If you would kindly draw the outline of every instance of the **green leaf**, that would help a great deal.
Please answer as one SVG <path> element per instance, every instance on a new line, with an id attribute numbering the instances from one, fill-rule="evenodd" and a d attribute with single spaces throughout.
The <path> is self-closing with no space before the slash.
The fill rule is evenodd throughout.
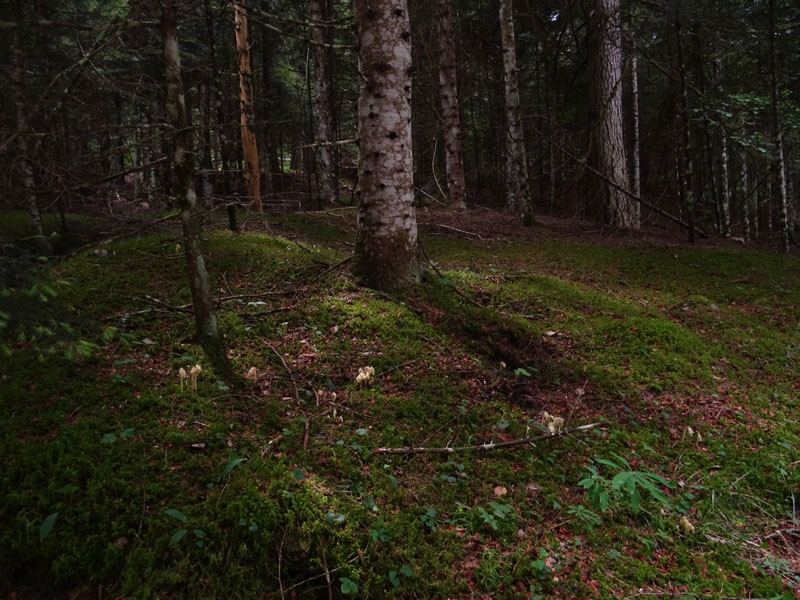
<path id="1" fill-rule="evenodd" d="M 75 492 L 79 489 L 79 486 L 72 484 L 68 484 L 56 490 L 56 493 L 63 494 L 67 494 L 65 495 L 71 494 Z"/>
<path id="2" fill-rule="evenodd" d="M 172 535 L 168 544 L 170 547 L 176 544 L 181 541 L 188 532 L 186 529 L 179 529 Z"/>
<path id="3" fill-rule="evenodd" d="M 398 489 L 399 485 L 397 478 L 393 475 L 388 475 L 388 479 L 389 478 L 392 485 L 395 489 Z"/>
<path id="4" fill-rule="evenodd" d="M 510 422 L 506 420 L 501 420 L 496 423 L 496 427 L 501 430 L 505 430 L 506 429 L 510 426 Z"/>
<path id="5" fill-rule="evenodd" d="M 219 478 L 219 480 L 223 479 L 230 474 L 232 470 L 242 464 L 246 459 L 244 458 L 232 458 L 228 463 Z"/>
<path id="6" fill-rule="evenodd" d="M 388 572 L 388 576 L 389 580 L 393 587 L 398 587 L 400 583 L 399 579 L 397 575 L 397 571 L 392 570 Z"/>
<path id="7" fill-rule="evenodd" d="M 367 429 L 363 428 L 360 428 L 356 430 L 356 434 L 360 436 L 364 436 L 368 434 L 369 431 Z"/>
<path id="8" fill-rule="evenodd" d="M 39 538 L 40 542 L 44 541 L 48 537 L 52 530 L 57 520 L 59 513 L 57 512 L 49 515 L 44 521 L 40 527 L 39 532 Z"/>
<path id="9" fill-rule="evenodd" d="M 112 444 L 116 442 L 117 438 L 117 436 L 113 433 L 107 433 L 101 438 L 100 443 L 103 444 Z"/>
<path id="10" fill-rule="evenodd" d="M 177 509 L 165 509 L 165 513 L 182 522 L 186 523 L 188 520 L 184 513 Z"/>
<path id="11" fill-rule="evenodd" d="M 350 579 L 346 577 L 340 577 L 341 587 L 341 592 L 344 594 L 352 594 L 354 595 L 358 593 L 358 585 Z"/>
<path id="12" fill-rule="evenodd" d="M 531 373 L 527 370 L 523 368 L 518 368 L 514 370 L 514 374 L 518 376 L 532 377 Z"/>
<path id="13" fill-rule="evenodd" d="M 198 538 L 202 539 L 206 537 L 206 533 L 202 530 L 198 529 L 193 529 L 193 534 Z"/>
<path id="14" fill-rule="evenodd" d="M 134 436 L 134 429 L 132 428 L 127 428 L 120 433 L 120 438 L 125 439 L 132 439 Z"/>
<path id="15" fill-rule="evenodd" d="M 408 577 L 412 577 L 413 575 L 413 570 L 407 565 L 403 565 L 400 570 L 400 573 Z"/>

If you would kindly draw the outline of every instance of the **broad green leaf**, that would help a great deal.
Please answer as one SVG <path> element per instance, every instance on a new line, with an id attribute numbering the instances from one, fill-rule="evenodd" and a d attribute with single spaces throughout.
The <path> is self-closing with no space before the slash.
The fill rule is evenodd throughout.
<path id="1" fill-rule="evenodd" d="M 39 538 L 40 542 L 44 541 L 48 537 L 52 530 L 57 520 L 59 513 L 56 512 L 49 515 L 44 521 L 40 527 L 39 532 Z"/>
<path id="2" fill-rule="evenodd" d="M 186 523 L 188 520 L 184 513 L 177 509 L 165 509 L 165 513 L 182 522 Z"/>
<path id="3" fill-rule="evenodd" d="M 245 460 L 245 458 L 233 458 L 228 463 L 220 476 L 219 480 L 223 479 L 230 474 L 232 470 L 242 464 Z"/>
<path id="4" fill-rule="evenodd" d="M 340 577 L 341 587 L 341 592 L 344 594 L 352 594 L 354 595 L 358 593 L 358 585 L 353 581 L 346 577 Z"/>
<path id="5" fill-rule="evenodd" d="M 412 577 L 413 575 L 413 571 L 410 566 L 406 565 L 403 565 L 400 570 L 400 573 L 408 577 Z"/>
<path id="6" fill-rule="evenodd" d="M 68 484 L 56 490 L 57 493 L 64 494 L 71 494 L 78 490 L 79 488 L 80 487 L 74 484 Z"/>
<path id="7" fill-rule="evenodd" d="M 179 529 L 171 536 L 168 546 L 172 546 L 176 544 L 181 541 L 188 532 L 186 529 Z"/>
<path id="8" fill-rule="evenodd" d="M 112 444 L 116 442 L 117 438 L 117 436 L 113 433 L 107 433 L 101 438 L 100 443 L 103 444 Z"/>

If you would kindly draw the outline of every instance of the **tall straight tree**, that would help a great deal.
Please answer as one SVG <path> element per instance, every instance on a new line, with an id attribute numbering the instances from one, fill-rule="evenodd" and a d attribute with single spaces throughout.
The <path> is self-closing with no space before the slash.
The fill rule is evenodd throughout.
<path id="1" fill-rule="evenodd" d="M 603 176 L 597 182 L 605 223 L 616 227 L 638 229 L 640 225 L 634 203 L 625 192 L 629 186 L 623 130 L 622 97 L 622 62 L 619 0 L 592 0 L 588 29 L 589 34 L 590 110 L 592 124 L 591 158 L 594 168 Z"/>
<path id="2" fill-rule="evenodd" d="M 192 296 L 194 313 L 199 341 L 210 361 L 224 376 L 230 373 L 226 354 L 215 313 L 209 280 L 201 247 L 201 229 L 197 206 L 197 198 L 194 185 L 195 168 L 193 161 L 192 134 L 187 115 L 182 77 L 177 21 L 173 0 L 161 0 L 162 15 L 160 28 L 163 44 L 167 91 L 166 113 L 173 131 L 172 165 L 177 182 L 177 192 L 190 291 Z"/>
<path id="3" fill-rule="evenodd" d="M 359 54 L 360 88 L 358 109 L 359 159 L 359 182 L 361 187 L 355 253 L 352 269 L 360 283 L 378 289 L 386 289 L 403 282 L 419 282 L 420 270 L 413 188 L 411 121 L 411 53 L 408 9 L 406 0 L 354 0 L 354 8 Z"/>
<path id="4" fill-rule="evenodd" d="M 333 103 L 331 85 L 331 48 L 326 36 L 324 22 L 326 15 L 322 0 L 310 0 L 309 7 L 311 23 L 311 41 L 315 64 L 315 77 L 317 148 L 317 163 L 316 167 L 317 189 L 320 206 L 324 205 L 331 206 L 337 203 L 337 187 L 332 143 L 334 139 L 333 126 Z"/>
<path id="5" fill-rule="evenodd" d="M 261 194 L 260 170 L 257 143 L 253 126 L 254 122 L 252 69 L 251 67 L 246 0 L 239 0 L 234 6 L 235 37 L 238 57 L 238 69 L 240 88 L 240 113 L 242 146 L 245 163 L 245 178 L 247 186 L 247 194 L 256 210 L 260 212 L 263 208 Z"/>
<path id="6" fill-rule="evenodd" d="M 769 14 L 769 41 L 771 102 L 773 146 L 772 169 L 778 195 L 778 213 L 782 244 L 785 251 L 789 252 L 790 233 L 788 211 L 788 203 L 785 166 L 785 158 L 780 108 L 778 90 L 778 71 L 777 67 L 775 43 L 776 30 L 775 1 L 769 0 L 768 10 Z"/>
<path id="7" fill-rule="evenodd" d="M 513 12 L 513 0 L 500 0 L 499 16 L 500 20 L 502 56 L 505 99 L 505 155 L 504 166 L 506 205 L 509 209 L 516 211 L 521 210 L 524 224 L 532 224 L 532 202 L 530 190 L 524 132 L 521 118 L 520 99 L 517 68 Z"/>
<path id="8" fill-rule="evenodd" d="M 450 204 L 455 208 L 461 210 L 465 209 L 465 184 L 463 138 L 460 115 L 456 60 L 456 42 L 453 21 L 451 0 L 436 0 L 439 36 L 439 72 L 440 98 L 443 127 L 443 135 L 448 194 Z"/>
<path id="9" fill-rule="evenodd" d="M 17 26 L 14 32 L 14 43 L 13 47 L 14 67 L 12 74 L 16 122 L 18 134 L 17 141 L 18 156 L 16 161 L 27 203 L 28 210 L 37 246 L 41 252 L 47 255 L 52 254 L 52 247 L 44 232 L 43 224 L 38 205 L 33 170 L 29 157 L 28 126 L 25 114 L 25 98 L 26 68 L 25 51 L 23 43 L 24 35 L 24 30 L 22 26 Z M 17 21 L 23 23 L 22 0 L 15 0 L 14 5 Z"/>

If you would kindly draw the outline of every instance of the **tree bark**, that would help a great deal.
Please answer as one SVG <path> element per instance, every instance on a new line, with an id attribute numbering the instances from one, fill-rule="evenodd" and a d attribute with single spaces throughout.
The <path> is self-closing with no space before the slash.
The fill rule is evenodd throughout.
<path id="1" fill-rule="evenodd" d="M 778 97 L 778 77 L 776 61 L 776 53 L 774 41 L 776 29 L 775 24 L 775 0 L 769 0 L 769 40 L 770 62 L 771 101 L 774 150 L 772 170 L 775 177 L 778 195 L 778 214 L 782 245 L 785 251 L 789 251 L 790 236 L 789 232 L 788 205 L 785 164 L 785 160 L 780 109 Z"/>
<path id="2" fill-rule="evenodd" d="M 589 22 L 590 107 L 593 130 L 591 153 L 593 166 L 609 180 L 626 189 L 629 184 L 623 130 L 621 36 L 619 8 L 619 0 L 593 0 L 591 4 L 592 10 Z M 633 202 L 617 187 L 609 185 L 608 181 L 598 180 L 596 185 L 599 190 L 605 224 L 621 228 L 636 229 L 640 227 Z"/>
<path id="3" fill-rule="evenodd" d="M 359 159 L 359 181 L 361 188 L 355 251 L 352 270 L 361 284 L 378 289 L 390 288 L 402 282 L 419 282 L 420 274 L 416 216 L 414 206 L 411 125 L 411 57 L 409 19 L 406 0 L 354 0 L 354 8 L 359 52 L 360 94 L 358 107 Z"/>
<path id="4" fill-rule="evenodd" d="M 315 61 L 315 90 L 317 145 L 316 185 L 319 206 L 333 206 L 337 204 L 338 199 L 334 160 L 334 146 L 330 143 L 334 141 L 333 118 L 333 108 L 331 84 L 331 64 L 330 55 L 332 51 L 328 46 L 323 20 L 326 16 L 322 0 L 310 0 L 309 8 L 311 22 L 311 37 L 313 53 Z"/>
<path id="5" fill-rule="evenodd" d="M 695 214 L 695 206 L 693 184 L 693 163 L 691 129 L 691 113 L 689 104 L 688 85 L 686 78 L 686 68 L 683 55 L 681 12 L 681 5 L 680 0 L 676 5 L 676 14 L 675 29 L 677 54 L 676 58 L 678 63 L 680 87 L 680 96 L 678 113 L 680 114 L 681 146 L 679 153 L 679 173 L 678 173 L 688 228 L 688 242 L 695 242 L 695 230 L 694 226 Z"/>
<path id="6" fill-rule="evenodd" d="M 43 254 L 48 255 L 53 253 L 52 247 L 45 234 L 42 219 L 38 206 L 33 169 L 30 161 L 27 135 L 29 127 L 25 115 L 25 68 L 26 58 L 23 43 L 24 27 L 17 27 L 14 32 L 14 67 L 12 75 L 17 133 L 17 147 L 18 151 L 17 166 L 21 179 L 36 244 L 38 248 Z M 23 17 L 21 0 L 15 0 L 14 6 L 17 20 L 20 24 L 24 21 Z"/>
<path id="7" fill-rule="evenodd" d="M 253 205 L 254 209 L 260 213 L 263 209 L 261 191 L 259 159 L 257 144 L 253 124 L 255 122 L 253 108 L 253 89 L 248 30 L 248 23 L 245 0 L 239 0 L 234 6 L 235 37 L 238 57 L 238 69 L 240 88 L 240 111 L 242 146 L 243 155 L 245 163 L 245 179 L 247 194 Z"/>
<path id="8" fill-rule="evenodd" d="M 521 115 L 513 18 L 513 0 L 500 0 L 499 17 L 500 21 L 505 103 L 505 155 L 504 166 L 506 206 L 513 211 L 521 210 L 524 224 L 532 224 L 532 202 L 529 183 L 526 150 Z"/>
<path id="9" fill-rule="evenodd" d="M 187 117 L 181 67 L 177 22 L 173 0 L 161 0 L 162 14 L 160 29 L 163 43 L 167 90 L 167 102 L 166 111 L 173 133 L 172 165 L 177 181 L 177 192 L 190 291 L 193 299 L 193 307 L 199 341 L 212 364 L 225 376 L 230 373 L 225 350 L 215 314 L 211 292 L 201 246 L 201 229 L 197 206 L 197 198 L 194 186 L 194 169 L 192 142 L 193 138 Z"/>
<path id="10" fill-rule="evenodd" d="M 729 161 L 728 140 L 727 133 L 724 126 L 720 126 L 721 141 L 721 161 L 720 184 L 720 209 L 721 233 L 723 237 L 730 237 L 731 229 L 731 220 L 730 215 L 731 203 L 729 168 Z"/>
<path id="11" fill-rule="evenodd" d="M 466 208 L 465 200 L 466 190 L 464 166 L 463 134 L 460 117 L 460 107 L 457 80 L 456 43 L 453 22 L 451 0 L 436 0 L 439 37 L 439 72 L 440 100 L 442 115 L 447 186 L 450 205 L 460 211 Z"/>
<path id="12" fill-rule="evenodd" d="M 632 191 L 635 197 L 641 197 L 641 167 L 640 144 L 640 99 L 638 77 L 638 65 L 637 48 L 634 36 L 631 46 L 631 53 L 630 62 L 632 122 L 632 150 L 631 162 L 632 168 L 631 179 Z M 634 203 L 633 209 L 634 213 L 633 218 L 636 223 L 641 223 L 641 207 L 639 203 Z"/>

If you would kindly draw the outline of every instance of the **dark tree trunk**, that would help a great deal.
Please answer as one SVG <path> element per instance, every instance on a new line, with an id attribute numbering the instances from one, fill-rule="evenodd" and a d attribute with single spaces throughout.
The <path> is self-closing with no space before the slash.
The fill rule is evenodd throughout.
<path id="1" fill-rule="evenodd" d="M 178 199 L 189 282 L 199 341 L 212 364 L 226 377 L 231 373 L 216 317 L 201 245 L 201 229 L 199 216 L 197 212 L 197 198 L 194 186 L 194 171 L 192 141 L 192 133 L 189 127 L 185 104 L 176 16 L 172 0 L 162 0 L 162 18 L 160 28 L 163 42 L 167 89 L 167 103 L 166 112 L 173 131 L 172 167 L 176 176 Z"/>
<path id="2" fill-rule="evenodd" d="M 623 190 L 628 189 L 629 182 L 623 131 L 621 37 L 619 9 L 619 0 L 593 0 L 589 28 L 589 51 L 591 120 L 593 124 L 591 155 L 594 168 L 603 175 L 602 179 L 598 178 L 596 186 L 600 193 L 604 221 L 611 226 L 632 229 L 639 229 L 635 203 Z"/>

